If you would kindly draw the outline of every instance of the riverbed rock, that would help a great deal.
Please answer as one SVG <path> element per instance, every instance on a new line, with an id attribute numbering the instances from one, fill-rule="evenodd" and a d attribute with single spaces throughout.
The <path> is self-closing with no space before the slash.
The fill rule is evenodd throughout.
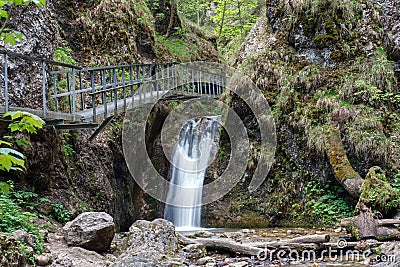
<path id="1" fill-rule="evenodd" d="M 76 218 L 72 221 L 66 224 L 63 229 L 64 233 L 64 237 L 68 245 L 73 246 L 79 246 L 91 250 L 99 252 L 104 252 L 109 248 L 113 238 L 115 234 L 115 225 L 112 217 L 104 212 L 86 212 L 81 214 Z"/>
<path id="2" fill-rule="evenodd" d="M 205 256 L 206 252 L 205 246 L 201 244 L 190 244 L 181 249 L 185 252 L 185 256 L 188 258 L 193 259 L 198 259 Z"/>
<path id="3" fill-rule="evenodd" d="M 178 249 L 178 241 L 173 224 L 171 222 L 161 219 L 156 219 L 151 222 L 143 220 L 136 221 L 129 229 L 128 237 L 126 239 L 127 250 L 122 254 L 118 258 L 112 266 L 117 267 L 156 266 L 164 266 L 164 262 L 169 260 L 176 256 L 176 253 Z"/>

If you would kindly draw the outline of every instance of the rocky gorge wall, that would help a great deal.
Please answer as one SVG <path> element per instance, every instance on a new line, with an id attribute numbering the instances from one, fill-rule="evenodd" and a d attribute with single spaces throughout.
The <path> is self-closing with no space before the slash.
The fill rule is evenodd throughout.
<path id="1" fill-rule="evenodd" d="M 276 161 L 262 186 L 253 194 L 249 194 L 246 188 L 251 175 L 243 178 L 243 182 L 220 201 L 205 207 L 206 213 L 204 220 L 207 225 L 244 225 L 334 223 L 336 218 L 351 214 L 356 204 L 343 190 L 337 182 L 324 149 L 324 130 L 331 126 L 338 127 L 350 162 L 358 173 L 364 178 L 371 166 L 380 166 L 387 174 L 390 183 L 397 184 L 399 169 L 399 119 L 397 98 L 399 94 L 399 30 L 399 5 L 397 1 L 282 1 L 266 0 L 266 13 L 255 25 L 237 55 L 237 67 L 252 78 L 262 90 L 273 110 L 278 138 Z"/>

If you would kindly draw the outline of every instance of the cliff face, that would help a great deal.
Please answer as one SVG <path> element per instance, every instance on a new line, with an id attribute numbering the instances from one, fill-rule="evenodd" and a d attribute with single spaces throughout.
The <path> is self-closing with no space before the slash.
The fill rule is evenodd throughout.
<path id="1" fill-rule="evenodd" d="M 324 222 L 323 208 L 329 208 L 332 217 L 342 216 L 353 209 L 355 203 L 345 194 L 336 181 L 324 149 L 323 132 L 330 126 L 339 127 L 350 162 L 363 178 L 371 166 L 381 166 L 388 174 L 389 180 L 393 182 L 400 169 L 398 157 L 400 153 L 398 111 L 399 84 L 400 14 L 398 1 L 336 1 L 332 0 L 310 1 L 282 1 L 266 0 L 266 13 L 256 24 L 248 36 L 237 57 L 237 66 L 257 83 L 273 108 L 278 138 L 276 162 L 261 188 L 254 194 L 248 194 L 246 180 L 222 200 L 205 208 L 206 214 L 205 223 L 211 225 L 221 225 L 225 222 L 230 222 L 234 225 L 277 223 L 281 224 L 290 223 Z M 252 221 L 253 217 L 260 219 Z"/>

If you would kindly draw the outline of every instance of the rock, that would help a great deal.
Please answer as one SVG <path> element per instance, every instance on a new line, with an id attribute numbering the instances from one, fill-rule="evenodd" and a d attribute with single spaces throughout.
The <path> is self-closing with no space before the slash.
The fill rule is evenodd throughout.
<path id="1" fill-rule="evenodd" d="M 108 258 L 97 253 L 93 251 L 91 251 L 78 247 L 73 247 L 65 250 L 54 257 L 55 259 L 51 266 L 52 267 L 105 267 L 111 265 L 112 258 Z"/>
<path id="2" fill-rule="evenodd" d="M 67 223 L 63 228 L 64 233 L 64 237 L 68 245 L 75 246 L 79 246 L 91 250 L 99 252 L 104 252 L 109 248 L 115 233 L 115 225 L 111 216 L 104 212 L 86 212 L 81 214 L 76 218 L 72 221 Z"/>
<path id="3" fill-rule="evenodd" d="M 241 267 L 248 266 L 248 263 L 244 261 L 239 262 L 233 263 L 232 263 L 227 266 L 234 267 Z"/>
<path id="4" fill-rule="evenodd" d="M 197 260 L 197 265 L 205 265 L 205 264 L 210 262 L 215 260 L 211 257 L 209 256 L 205 257 L 204 257 Z"/>
<path id="5" fill-rule="evenodd" d="M 378 258 L 381 262 L 374 266 L 379 267 L 396 267 L 400 266 L 400 242 L 386 242 L 379 247 L 380 252 Z"/>
<path id="6" fill-rule="evenodd" d="M 215 267 L 218 265 L 214 262 L 210 262 L 205 265 L 207 267 Z"/>
<path id="7" fill-rule="evenodd" d="M 152 222 L 141 220 L 136 221 L 129 229 L 128 237 L 125 239 L 127 250 L 119 256 L 112 266 L 114 267 L 159 266 L 165 266 L 169 260 L 177 261 L 175 257 L 178 249 L 178 241 L 173 224 L 166 220 L 160 219 L 156 219 Z"/>
<path id="8" fill-rule="evenodd" d="M 206 250 L 204 245 L 198 244 L 190 244 L 183 248 L 184 253 L 185 251 L 185 255 L 187 258 L 194 259 L 198 259 L 202 257 L 206 254 Z"/>
<path id="9" fill-rule="evenodd" d="M 16 240 L 27 243 L 29 246 L 34 247 L 35 243 L 35 237 L 31 234 L 30 234 L 24 230 L 20 229 L 21 230 L 17 230 L 12 233 Z"/>
<path id="10" fill-rule="evenodd" d="M 46 254 L 42 254 L 42 255 L 35 256 L 35 260 L 38 266 L 45 266 L 49 264 L 51 260 L 51 255 Z"/>
<path id="11" fill-rule="evenodd" d="M 208 238 L 214 236 L 214 234 L 213 233 L 206 231 L 202 230 L 200 231 L 195 233 L 194 236 L 197 237 Z"/>

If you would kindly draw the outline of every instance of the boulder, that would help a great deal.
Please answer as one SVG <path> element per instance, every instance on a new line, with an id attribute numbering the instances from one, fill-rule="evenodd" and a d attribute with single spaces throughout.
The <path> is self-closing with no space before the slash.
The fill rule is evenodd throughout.
<path id="1" fill-rule="evenodd" d="M 113 238 L 115 234 L 115 225 L 112 217 L 104 212 L 86 212 L 81 214 L 72 221 L 69 222 L 63 227 L 64 237 L 68 245 L 73 246 L 79 246 L 89 250 L 92 250 L 98 252 L 104 252 L 109 248 Z"/>
<path id="2" fill-rule="evenodd" d="M 118 258 L 112 267 L 157 266 L 164 266 L 165 262 L 175 257 L 178 249 L 178 241 L 173 224 L 167 220 L 161 219 L 156 219 L 152 222 L 141 220 L 136 221 L 129 229 L 128 237 L 125 239 L 127 250 L 122 254 Z"/>

